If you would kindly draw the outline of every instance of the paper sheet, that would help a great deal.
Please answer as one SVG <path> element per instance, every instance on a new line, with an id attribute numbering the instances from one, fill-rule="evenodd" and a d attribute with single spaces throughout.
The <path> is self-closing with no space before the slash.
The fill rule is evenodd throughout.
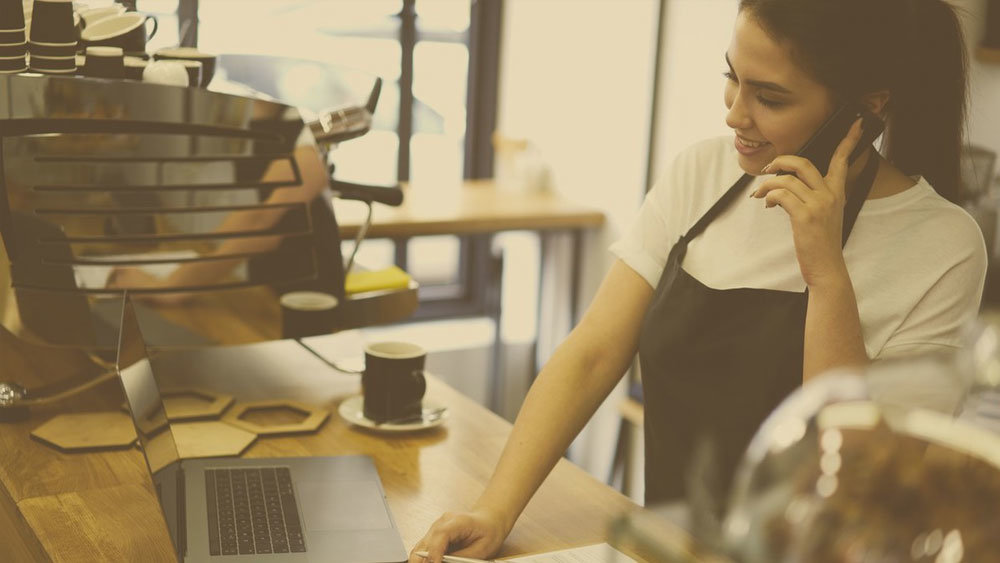
<path id="1" fill-rule="evenodd" d="M 636 563 L 636 561 L 605 543 L 557 551 L 504 560 L 509 563 Z"/>

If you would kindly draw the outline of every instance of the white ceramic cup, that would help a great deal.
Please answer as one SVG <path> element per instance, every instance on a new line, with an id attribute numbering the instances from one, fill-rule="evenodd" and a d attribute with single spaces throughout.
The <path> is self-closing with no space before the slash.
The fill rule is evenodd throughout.
<path id="1" fill-rule="evenodd" d="M 123 14 L 126 10 L 125 6 L 116 4 L 116 5 L 93 8 L 78 12 L 84 23 L 84 27 L 92 25 L 102 19 L 109 17 Z"/>
<path id="2" fill-rule="evenodd" d="M 176 61 L 168 61 L 164 60 L 150 62 L 143 72 L 143 82 L 179 86 L 189 86 L 189 75 L 184 65 Z"/>

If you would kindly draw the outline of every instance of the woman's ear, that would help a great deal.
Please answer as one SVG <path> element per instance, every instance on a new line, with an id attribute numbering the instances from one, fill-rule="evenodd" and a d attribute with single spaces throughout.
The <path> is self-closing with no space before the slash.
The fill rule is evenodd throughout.
<path id="1" fill-rule="evenodd" d="M 885 111 L 890 99 L 890 92 L 887 90 L 880 90 L 864 95 L 861 100 L 866 109 L 879 116 L 884 120 L 886 116 Z"/>

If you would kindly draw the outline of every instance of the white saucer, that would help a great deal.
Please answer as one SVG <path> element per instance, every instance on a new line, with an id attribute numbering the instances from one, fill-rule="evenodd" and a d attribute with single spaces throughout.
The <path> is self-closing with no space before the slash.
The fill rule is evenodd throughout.
<path id="1" fill-rule="evenodd" d="M 409 432 L 431 428 L 441 425 L 448 416 L 448 411 L 444 410 L 439 416 L 430 417 L 426 415 L 444 407 L 435 401 L 427 398 L 423 399 L 423 406 L 424 420 L 409 422 L 400 424 L 388 423 L 379 424 L 363 415 L 363 395 L 355 395 L 344 400 L 338 407 L 338 413 L 347 422 L 376 431 L 392 433 Z"/>

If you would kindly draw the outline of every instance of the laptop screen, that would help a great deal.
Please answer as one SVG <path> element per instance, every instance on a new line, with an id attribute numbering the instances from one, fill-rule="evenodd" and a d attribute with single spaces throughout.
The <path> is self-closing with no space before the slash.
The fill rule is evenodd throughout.
<path id="1" fill-rule="evenodd" d="M 116 366 L 143 455 L 152 478 L 168 529 L 176 547 L 181 550 L 182 544 L 176 523 L 179 509 L 176 494 L 180 457 L 169 424 L 134 308 L 129 295 L 125 291 L 123 299 Z"/>
<path id="2" fill-rule="evenodd" d="M 159 390 L 131 299 L 127 293 L 123 297 L 123 307 L 118 349 L 117 367 L 131 415 L 135 424 L 142 451 L 151 473 L 155 474 L 170 464 L 178 462 L 180 458 L 169 426 Z"/>

